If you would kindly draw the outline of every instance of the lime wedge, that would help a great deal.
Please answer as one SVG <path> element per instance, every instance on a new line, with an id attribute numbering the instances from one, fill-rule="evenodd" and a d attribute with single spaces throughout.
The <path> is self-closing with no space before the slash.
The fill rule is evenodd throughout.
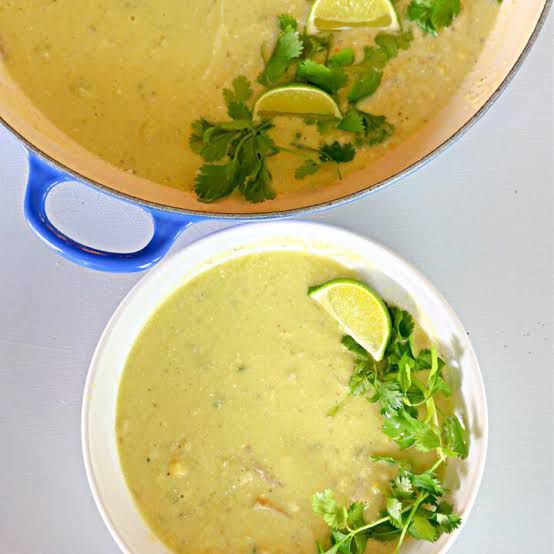
<path id="1" fill-rule="evenodd" d="M 335 279 L 318 286 L 311 287 L 308 292 L 309 296 L 316 301 L 339 322 L 344 331 L 360 344 L 377 360 L 382 359 L 391 334 L 391 321 L 388 309 L 380 297 L 364 283 L 350 279 Z"/>
<path id="2" fill-rule="evenodd" d="M 399 24 L 396 12 L 390 0 L 316 0 L 309 14 L 307 24 L 307 31 L 310 35 L 322 31 L 330 31 L 348 29 L 355 27 L 371 27 L 391 31 L 399 30 Z"/>
<path id="3" fill-rule="evenodd" d="M 323 116 L 341 118 L 342 116 L 338 105 L 330 95 L 320 89 L 308 85 L 298 84 L 290 84 L 292 85 L 282 86 L 269 90 L 260 96 L 254 107 L 254 120 L 264 115 L 275 115 L 282 114 Z"/>

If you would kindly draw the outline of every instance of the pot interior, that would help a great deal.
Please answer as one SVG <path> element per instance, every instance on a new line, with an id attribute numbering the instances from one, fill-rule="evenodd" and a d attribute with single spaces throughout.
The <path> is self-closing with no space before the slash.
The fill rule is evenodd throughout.
<path id="1" fill-rule="evenodd" d="M 445 107 L 437 112 L 431 120 L 397 147 L 388 151 L 381 159 L 362 170 L 347 175 L 345 179 L 334 184 L 305 192 L 281 194 L 275 200 L 252 205 L 236 197 L 231 197 L 212 205 L 199 202 L 192 191 L 181 191 L 130 174 L 102 160 L 65 135 L 37 110 L 9 76 L 0 52 L 0 116 L 9 126 L 35 148 L 82 178 L 112 191 L 140 201 L 181 210 L 210 214 L 261 214 L 291 211 L 334 201 L 376 186 L 419 162 L 446 142 L 471 120 L 487 102 L 506 78 L 526 47 L 545 8 L 546 0 L 504 0 L 492 31 L 473 69 L 466 77 L 461 86 Z"/>

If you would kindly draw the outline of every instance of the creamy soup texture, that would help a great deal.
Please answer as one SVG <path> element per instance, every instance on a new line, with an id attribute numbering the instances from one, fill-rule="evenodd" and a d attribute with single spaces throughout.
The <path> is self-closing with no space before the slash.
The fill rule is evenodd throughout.
<path id="1" fill-rule="evenodd" d="M 216 120 L 227 119 L 221 91 L 240 73 L 255 81 L 264 65 L 259 51 L 264 44 L 272 47 L 277 31 L 276 16 L 284 12 L 303 20 L 311 4 L 303 0 L 116 0 L 0 0 L 0 50 L 9 70 L 31 101 L 59 128 L 94 153 L 128 171 L 183 190 L 190 190 L 202 161 L 187 145 L 191 122 L 202 116 Z M 450 98 L 475 62 L 494 21 L 498 8 L 497 0 L 464 0 L 461 13 L 450 27 L 441 31 L 437 37 L 425 35 L 414 25 L 414 44 L 387 65 L 380 88 L 362 106 L 373 114 L 384 114 L 397 130 L 385 144 L 361 150 L 349 169 L 366 166 L 430 119 Z M 322 186 L 336 179 L 334 168 L 329 167 L 301 181 L 293 177 L 299 159 L 284 152 L 269 161 L 276 193 Z M 320 139 L 314 127 L 306 127 L 299 118 L 279 117 L 273 135 L 286 145 L 300 132 L 306 141 L 317 145 Z M 333 50 L 352 45 L 359 55 L 364 45 L 371 45 L 376 32 L 365 28 L 335 33 Z M 404 13 L 408 0 L 397 1 L 398 12 Z"/>
<path id="2" fill-rule="evenodd" d="M 315 554 L 315 539 L 327 540 L 328 530 L 320 518 L 311 512 L 311 496 L 317 491 L 332 487 L 341 499 L 367 501 L 366 519 L 374 518 L 382 508 L 392 470 L 390 466 L 369 463 L 370 454 L 397 453 L 397 448 L 380 430 L 382 422 L 377 406 L 359 398 L 350 400 L 336 417 L 325 415 L 345 393 L 354 358 L 340 344 L 342 333 L 337 323 L 306 295 L 307 287 L 340 276 L 351 276 L 351 272 L 330 260 L 299 253 L 275 252 L 246 256 L 212 268 L 184 285 L 158 309 L 137 339 L 126 364 L 119 391 L 116 429 L 121 462 L 129 487 L 140 510 L 155 534 L 173 551 L 185 554 Z M 428 467 L 434 457 L 416 452 L 411 456 L 417 467 Z M 392 552 L 392 545 L 370 541 L 367 552 Z"/>

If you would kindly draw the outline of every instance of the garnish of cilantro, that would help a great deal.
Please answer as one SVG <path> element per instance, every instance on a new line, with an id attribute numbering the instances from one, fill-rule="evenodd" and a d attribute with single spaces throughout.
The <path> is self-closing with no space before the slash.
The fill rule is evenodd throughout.
<path id="1" fill-rule="evenodd" d="M 330 489 L 314 494 L 312 501 L 312 510 L 323 518 L 330 530 L 328 546 L 317 544 L 319 554 L 364 554 L 368 540 L 396 541 L 395 552 L 399 552 L 407 537 L 432 542 L 460 526 L 461 519 L 445 499 L 447 492 L 438 475 L 438 469 L 450 458 L 465 458 L 468 453 L 467 433 L 460 419 L 454 414 L 443 414 L 436 401 L 440 395 L 451 396 L 451 391 L 443 375 L 444 361 L 439 357 L 435 347 L 415 353 L 410 338 L 414 330 L 413 318 L 407 311 L 388 307 L 393 322 L 391 338 L 382 361 L 378 362 L 350 336 L 343 337 L 341 344 L 354 355 L 354 368 L 350 379 L 348 396 L 328 412 L 328 416 L 336 417 L 349 397 L 361 397 L 372 403 L 378 404 L 384 420 L 382 430 L 403 450 L 415 449 L 421 452 L 435 451 L 437 460 L 429 469 L 419 473 L 415 471 L 409 461 L 389 456 L 373 456 L 371 462 L 391 464 L 396 468 L 396 477 L 389 482 L 389 489 L 381 515 L 370 522 L 364 519 L 364 502 L 354 502 L 347 506 L 340 504 Z"/>
<path id="2" fill-rule="evenodd" d="M 460 0 L 410 0 L 401 29 L 395 33 L 377 33 L 373 44 L 365 47 L 361 59 L 356 62 L 356 55 L 352 47 L 333 52 L 331 34 L 308 35 L 305 28 L 292 16 L 284 14 L 277 18 L 277 34 L 272 52 L 264 61 L 264 67 L 258 78 L 258 84 L 265 90 L 278 86 L 295 83 L 306 83 L 320 89 L 334 98 L 344 115 L 341 119 L 316 119 L 317 128 L 322 136 L 331 130 L 335 133 L 344 133 L 345 139 L 335 140 L 331 143 L 276 145 L 270 134 L 274 126 L 271 120 L 254 121 L 252 117 L 252 88 L 247 79 L 241 75 L 235 78 L 230 89 L 224 89 L 224 98 L 230 120 L 219 122 L 202 118 L 193 123 L 190 138 L 191 149 L 205 160 L 196 176 L 194 189 L 201 202 L 214 202 L 237 191 L 249 202 L 260 202 L 275 198 L 268 161 L 283 152 L 293 153 L 303 160 L 294 173 L 295 179 L 302 179 L 319 171 L 322 166 L 331 163 L 336 165 L 337 175 L 342 178 L 340 166 L 353 160 L 356 154 L 356 148 L 373 147 L 388 140 L 394 132 L 394 127 L 384 115 L 367 113 L 358 108 L 359 103 L 374 94 L 381 84 L 386 65 L 402 51 L 409 48 L 413 39 L 411 27 L 418 26 L 425 34 L 436 35 L 443 29 L 450 26 L 461 10 Z"/>

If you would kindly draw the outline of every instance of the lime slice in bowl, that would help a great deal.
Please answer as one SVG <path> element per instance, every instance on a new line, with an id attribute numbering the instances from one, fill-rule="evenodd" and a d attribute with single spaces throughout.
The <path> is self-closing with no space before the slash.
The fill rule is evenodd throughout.
<path id="1" fill-rule="evenodd" d="M 341 118 L 342 116 L 339 107 L 335 101 L 330 95 L 318 88 L 302 84 L 290 84 L 292 85 L 282 86 L 269 90 L 260 96 L 254 107 L 254 119 L 258 119 L 262 116 L 267 115 L 308 115 Z"/>
<path id="2" fill-rule="evenodd" d="M 371 289 L 363 283 L 352 279 L 335 279 L 309 289 L 307 294 L 317 302 L 331 315 L 337 320 L 346 333 L 367 350 L 378 361 L 383 358 L 391 333 L 391 321 L 389 312 L 383 300 Z"/>
<path id="3" fill-rule="evenodd" d="M 390 0 L 316 0 L 309 14 L 307 24 L 307 31 L 310 35 L 322 31 L 330 31 L 346 29 L 357 27 L 371 27 L 391 31 L 399 30 L 399 24 L 396 12 Z"/>

